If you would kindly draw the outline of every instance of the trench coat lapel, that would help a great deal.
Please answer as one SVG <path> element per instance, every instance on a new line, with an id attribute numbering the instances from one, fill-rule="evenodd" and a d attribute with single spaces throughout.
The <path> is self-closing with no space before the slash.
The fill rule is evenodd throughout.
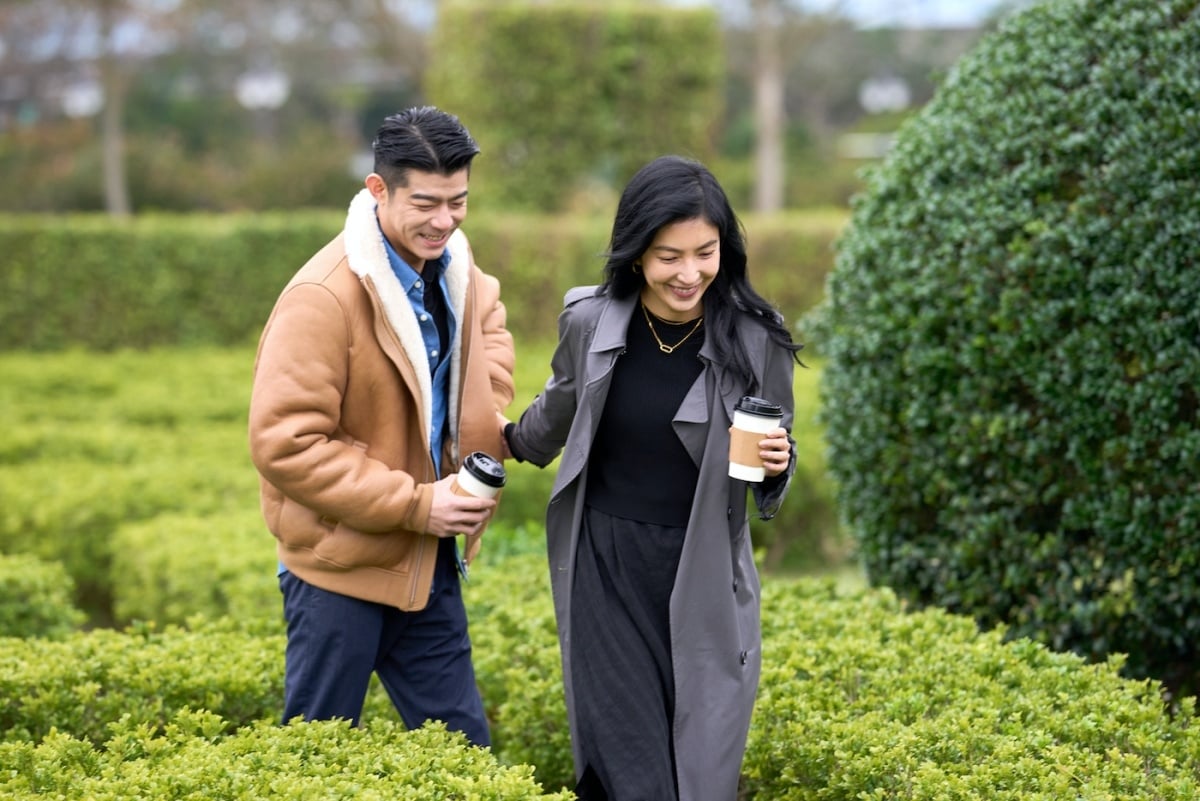
<path id="1" fill-rule="evenodd" d="M 711 381 L 712 363 L 705 355 L 707 340 L 699 355 L 706 365 L 687 393 L 673 419 L 673 428 L 678 438 L 691 457 L 697 468 L 701 465 L 708 433 L 709 409 L 709 396 L 708 386 Z"/>

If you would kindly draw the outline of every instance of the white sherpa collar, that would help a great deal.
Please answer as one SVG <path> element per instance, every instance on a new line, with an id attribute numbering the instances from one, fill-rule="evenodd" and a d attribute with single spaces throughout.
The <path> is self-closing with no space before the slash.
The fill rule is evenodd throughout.
<path id="1" fill-rule="evenodd" d="M 431 432 L 432 396 L 430 369 L 421 332 L 413 309 L 390 265 L 381 232 L 375 214 L 376 202 L 370 191 L 364 188 L 351 201 L 344 230 L 345 247 L 350 270 L 361 278 L 369 278 L 376 290 L 388 321 L 412 364 L 420 386 L 424 412 L 424 430 Z M 456 442 L 462 350 L 462 327 L 469 324 L 464 317 L 466 294 L 470 279 L 471 262 L 466 236 L 457 229 L 448 242 L 450 257 L 445 273 L 450 303 L 458 324 L 452 334 L 449 398 L 450 435 Z"/>

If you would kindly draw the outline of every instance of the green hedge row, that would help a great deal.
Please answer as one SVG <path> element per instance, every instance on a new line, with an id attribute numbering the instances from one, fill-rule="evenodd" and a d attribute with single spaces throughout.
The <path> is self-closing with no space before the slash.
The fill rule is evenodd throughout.
<path id="1" fill-rule="evenodd" d="M 124 222 L 97 216 L 0 216 L 0 349 L 55 350 L 74 346 L 103 350 L 174 345 L 227 345 L 254 342 L 285 282 L 312 254 L 342 229 L 343 211 L 304 211 L 281 214 L 143 216 Z M 610 223 L 609 216 L 526 216 L 472 213 L 465 227 L 480 265 L 501 279 L 511 327 L 519 344 L 554 337 L 563 294 L 572 285 L 599 282 Z M 845 220 L 844 213 L 796 213 L 746 218 L 752 273 L 764 292 L 793 321 L 818 302 L 833 258 L 832 244 Z"/>
<path id="2" fill-rule="evenodd" d="M 971 619 L 932 610 L 911 613 L 888 591 L 839 592 L 829 581 L 767 579 L 764 583 L 764 672 L 743 770 L 744 798 L 783 801 L 1087 799 L 1182 801 L 1200 794 L 1200 731 L 1194 723 L 1194 699 L 1185 699 L 1175 718 L 1164 712 L 1160 684 L 1122 679 L 1116 661 L 1092 665 L 1024 639 L 1005 643 L 1001 632 L 979 633 Z M 281 705 L 283 635 L 246 632 L 230 619 L 156 631 L 151 627 L 81 633 L 60 641 L 9 638 L 0 642 L 0 729 L 9 745 L 0 747 L 0 792 L 19 798 L 51 789 L 64 799 L 95 797 L 94 776 L 144 782 L 170 764 L 182 777 L 214 773 L 220 798 L 235 797 L 244 782 L 274 781 L 290 771 L 320 797 L 352 797 L 343 781 L 371 781 L 358 773 L 384 761 L 403 776 L 419 761 L 437 776 L 443 759 L 459 759 L 458 748 L 408 750 L 381 693 L 373 691 L 364 716 L 365 731 L 334 734 L 321 723 L 302 733 L 271 725 Z M 493 728 L 493 755 L 503 765 L 529 765 L 542 788 L 570 787 L 571 764 L 547 569 L 542 555 L 515 555 L 474 574 L 466 590 L 478 677 Z M 457 773 L 483 782 L 499 775 L 491 759 L 461 757 Z M 162 797 L 195 797 L 186 781 L 162 786 Z"/>

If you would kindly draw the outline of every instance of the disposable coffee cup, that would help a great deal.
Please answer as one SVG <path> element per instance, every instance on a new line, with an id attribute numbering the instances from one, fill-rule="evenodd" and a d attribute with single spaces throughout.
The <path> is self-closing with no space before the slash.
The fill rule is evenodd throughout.
<path id="1" fill-rule="evenodd" d="M 730 432 L 730 448 L 728 476 L 748 482 L 762 482 L 765 477 L 765 469 L 759 454 L 759 442 L 771 431 L 779 427 L 782 421 L 782 407 L 759 397 L 743 396 L 734 407 L 733 426 Z"/>
<path id="2" fill-rule="evenodd" d="M 452 484 L 452 489 L 457 495 L 487 498 L 496 498 L 506 483 L 506 471 L 501 462 L 481 451 L 474 451 L 466 457 Z M 480 550 L 482 532 L 465 536 L 464 559 L 467 566 L 471 563 Z"/>
<path id="3" fill-rule="evenodd" d="M 466 457 L 459 471 L 453 488 L 456 494 L 487 498 L 495 498 L 506 484 L 506 472 L 502 463 L 482 451 L 474 451 Z"/>

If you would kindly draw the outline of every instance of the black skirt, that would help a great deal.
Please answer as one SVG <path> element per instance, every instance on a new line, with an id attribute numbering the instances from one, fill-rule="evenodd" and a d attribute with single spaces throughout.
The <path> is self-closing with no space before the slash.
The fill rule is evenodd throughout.
<path id="1" fill-rule="evenodd" d="M 583 516 L 572 587 L 570 658 L 576 726 L 575 738 L 585 770 L 575 793 L 584 801 L 669 801 L 677 798 L 672 730 L 675 695 L 670 642 L 669 605 L 686 529 L 639 522 L 613 516 L 588 507 Z"/>

